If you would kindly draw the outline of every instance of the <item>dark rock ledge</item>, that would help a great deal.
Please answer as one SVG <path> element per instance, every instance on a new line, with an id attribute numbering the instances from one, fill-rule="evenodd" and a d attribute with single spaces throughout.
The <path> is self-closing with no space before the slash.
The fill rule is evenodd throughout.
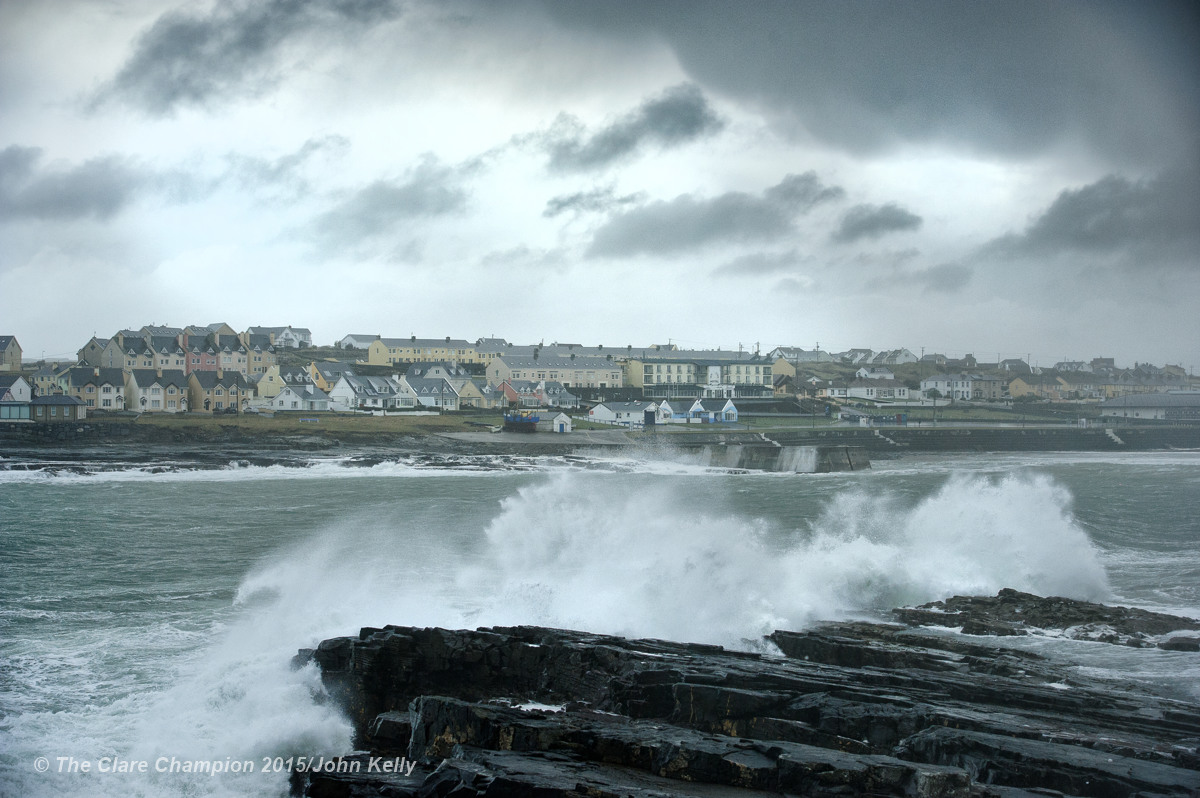
<path id="1" fill-rule="evenodd" d="M 296 657 L 298 664 L 316 661 L 330 695 L 356 724 L 359 752 L 342 760 L 348 773 L 296 774 L 293 793 L 320 798 L 359 796 L 714 796 L 788 795 L 987 796 L 1058 795 L 1103 796 L 1200 794 L 1200 706 L 1150 694 L 1134 686 L 1092 680 L 1030 653 L 898 624 L 853 622 L 824 625 L 808 632 L 777 631 L 768 637 L 784 656 L 733 652 L 714 646 L 619 638 L 535 627 L 495 627 L 466 632 L 393 626 L 363 629 L 357 638 L 330 639 Z M 911 624 L 927 625 L 926 615 L 967 612 L 982 626 L 1011 622 L 1010 613 L 1041 629 L 1098 623 L 1143 641 L 1198 624 L 1187 619 L 1004 591 L 995 598 L 960 598 L 896 614 Z M 416 762 L 413 772 L 387 773 L 368 767 L 373 756 Z"/>

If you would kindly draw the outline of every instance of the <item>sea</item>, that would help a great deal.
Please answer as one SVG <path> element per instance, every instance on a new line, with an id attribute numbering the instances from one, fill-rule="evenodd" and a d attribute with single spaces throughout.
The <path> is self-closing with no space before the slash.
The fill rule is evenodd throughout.
<path id="1" fill-rule="evenodd" d="M 0 459 L 0 796 L 286 796 L 290 758 L 335 756 L 351 750 L 351 725 L 325 697 L 316 667 L 292 668 L 296 650 L 382 624 L 452 627 L 532 624 L 630 636 L 704 642 L 771 653 L 761 636 L 776 629 L 803 629 L 825 619 L 877 618 L 893 607 L 1008 588 L 1200 617 L 1200 452 L 917 455 L 875 462 L 869 471 L 830 474 L 758 473 L 708 467 L 685 456 L 629 451 L 572 457 L 298 458 L 282 464 L 199 467 L 180 461 L 86 463 Z M 1043 654 L 1090 677 L 1134 683 L 1176 697 L 1200 701 L 1200 656 L 1071 640 L 1049 629 L 1045 634 L 1002 641 Z"/>

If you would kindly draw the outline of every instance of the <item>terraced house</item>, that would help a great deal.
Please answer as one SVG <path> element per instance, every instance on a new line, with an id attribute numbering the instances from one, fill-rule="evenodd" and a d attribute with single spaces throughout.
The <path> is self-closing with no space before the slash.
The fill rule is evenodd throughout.
<path id="1" fill-rule="evenodd" d="M 377 338 L 368 347 L 368 365 L 394 365 L 400 363 L 406 364 L 429 361 L 445 361 L 457 363 L 474 363 L 478 361 L 474 345 L 465 340 L 452 338 L 448 336 L 443 339 L 425 339 L 412 336 L 408 338 Z"/>
<path id="2" fill-rule="evenodd" d="M 188 409 L 188 378 L 182 370 L 130 369 L 125 372 L 125 401 L 126 409 L 150 413 L 166 413 L 183 412 Z"/>
<path id="3" fill-rule="evenodd" d="M 125 410 L 125 375 L 122 369 L 99 367 L 78 367 L 69 369 L 60 382 L 65 385 L 65 394 L 79 398 L 89 410 L 97 409 L 112 411 Z"/>
<path id="4" fill-rule="evenodd" d="M 605 358 L 577 357 L 520 357 L 500 356 L 487 365 L 487 378 L 489 385 L 496 386 L 512 380 L 558 381 L 566 388 L 606 388 L 621 387 L 625 384 L 621 365 Z"/>
<path id="5" fill-rule="evenodd" d="M 202 411 L 221 412 L 231 410 L 235 412 L 243 409 L 243 403 L 248 400 L 248 383 L 241 373 L 236 371 L 228 372 L 220 370 L 214 372 L 194 372 L 188 376 L 188 396 L 192 412 Z"/>

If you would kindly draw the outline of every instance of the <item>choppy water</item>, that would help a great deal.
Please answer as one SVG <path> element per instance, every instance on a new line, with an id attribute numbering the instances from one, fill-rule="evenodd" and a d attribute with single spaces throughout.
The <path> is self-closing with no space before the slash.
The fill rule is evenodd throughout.
<path id="1" fill-rule="evenodd" d="M 315 461 L 306 467 L 237 467 L 204 471 L 134 467 L 98 471 L 0 460 L 0 795 L 284 795 L 286 777 L 261 773 L 264 757 L 339 754 L 349 749 L 350 727 L 319 696 L 319 677 L 311 668 L 293 673 L 288 664 L 296 649 L 373 624 L 468 626 L 527 623 L 753 647 L 762 633 L 960 594 L 992 594 L 1002 587 L 1129 604 L 1200 617 L 1200 454 L 1034 454 L 914 458 L 878 463 L 871 472 L 830 475 L 740 474 L 651 457 L 602 459 L 461 459 L 448 468 L 405 460 L 354 468 L 341 461 Z M 1029 637 L 1020 643 L 1100 675 L 1120 675 L 1200 699 L 1197 655 Z M 251 761 L 254 774 L 153 773 L 159 756 L 188 761 Z M 58 756 L 96 764 L 106 757 L 151 763 L 149 774 L 60 773 Z M 49 773 L 34 770 L 38 756 L 49 758 Z"/>

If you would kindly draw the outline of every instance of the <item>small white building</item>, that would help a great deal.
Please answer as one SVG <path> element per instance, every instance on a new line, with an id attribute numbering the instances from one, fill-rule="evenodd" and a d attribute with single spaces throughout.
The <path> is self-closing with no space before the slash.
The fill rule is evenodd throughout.
<path id="1" fill-rule="evenodd" d="M 320 412 L 330 410 L 330 396 L 312 384 L 293 385 L 286 386 L 274 397 L 261 405 L 276 410 L 286 411 L 291 410 Z"/>
<path id="2" fill-rule="evenodd" d="M 598 404 L 589 411 L 589 421 L 617 426 L 623 426 L 633 429 L 643 429 L 647 411 L 653 412 L 657 423 L 659 406 L 655 402 L 639 401 L 627 401 L 625 402 L 608 402 Z"/>
<path id="3" fill-rule="evenodd" d="M 573 424 L 571 418 L 564 413 L 560 412 L 545 411 L 541 415 L 536 427 L 538 432 L 563 433 L 571 433 L 573 430 Z"/>
<path id="4" fill-rule="evenodd" d="M 856 378 L 860 380 L 873 379 L 895 380 L 895 373 L 889 368 L 882 366 L 870 366 L 858 369 L 855 373 Z"/>

